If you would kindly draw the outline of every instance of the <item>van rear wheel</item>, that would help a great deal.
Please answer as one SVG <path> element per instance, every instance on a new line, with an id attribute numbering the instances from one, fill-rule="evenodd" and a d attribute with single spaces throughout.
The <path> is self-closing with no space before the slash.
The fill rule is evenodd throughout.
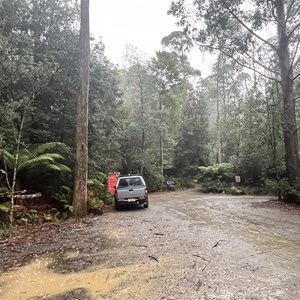
<path id="1" fill-rule="evenodd" d="M 115 202 L 115 210 L 120 210 L 121 208 L 120 204 L 116 201 Z"/>

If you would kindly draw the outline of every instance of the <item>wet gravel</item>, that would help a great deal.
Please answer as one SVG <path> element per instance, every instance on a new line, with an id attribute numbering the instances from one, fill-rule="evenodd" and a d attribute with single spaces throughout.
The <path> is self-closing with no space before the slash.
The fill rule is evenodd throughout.
<path id="1" fill-rule="evenodd" d="M 43 255 L 47 254 L 53 257 L 47 267 L 50 272 L 63 275 L 72 274 L 85 274 L 102 270 L 108 270 L 107 276 L 103 283 L 103 289 L 92 293 L 78 282 L 74 289 L 51 295 L 39 296 L 31 299 L 147 299 L 151 300 L 162 299 L 190 300 L 195 299 L 262 299 L 293 300 L 300 299 L 300 207 L 280 203 L 268 197 L 237 196 L 200 194 L 195 188 L 181 191 L 150 194 L 150 205 L 148 209 L 130 207 L 119 211 L 110 210 L 101 216 L 86 219 L 78 223 L 72 222 L 57 226 L 52 224 L 46 229 L 34 231 L 27 239 L 13 240 L 2 240 L 0 244 L 1 257 L 0 270 L 4 275 L 10 272 L 17 272 L 20 267 Z M 0 278 L 0 299 L 5 299 L 5 283 Z M 110 279 L 118 283 L 104 291 L 105 284 L 109 283 Z M 15 299 L 30 299 L 23 296 Z M 118 270 L 112 277 L 113 270 Z"/>

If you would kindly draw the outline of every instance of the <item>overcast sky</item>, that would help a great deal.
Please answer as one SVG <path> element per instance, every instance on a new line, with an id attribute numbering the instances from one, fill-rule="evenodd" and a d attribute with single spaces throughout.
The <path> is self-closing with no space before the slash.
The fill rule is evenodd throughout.
<path id="1" fill-rule="evenodd" d="M 178 29 L 175 24 L 176 19 L 172 16 L 166 14 L 171 5 L 172 0 L 90 0 L 90 20 L 91 32 L 94 37 L 101 36 L 106 47 L 106 55 L 115 63 L 121 62 L 125 49 L 125 44 L 130 44 L 138 48 L 150 56 L 154 56 L 155 52 L 161 49 L 160 42 L 163 37 Z"/>
<path id="2" fill-rule="evenodd" d="M 106 49 L 105 54 L 113 63 L 122 65 L 123 57 L 125 50 L 125 44 L 133 45 L 152 58 L 155 54 L 155 51 L 161 50 L 161 42 L 162 38 L 168 35 L 173 31 L 181 29 L 175 25 L 176 19 L 167 13 L 171 5 L 172 0 L 90 0 L 90 18 L 91 34 L 95 37 L 102 37 Z M 210 66 L 204 63 L 208 58 L 203 56 L 199 50 L 193 50 L 189 56 L 190 61 L 193 67 L 200 69 L 204 76 L 209 74 Z"/>

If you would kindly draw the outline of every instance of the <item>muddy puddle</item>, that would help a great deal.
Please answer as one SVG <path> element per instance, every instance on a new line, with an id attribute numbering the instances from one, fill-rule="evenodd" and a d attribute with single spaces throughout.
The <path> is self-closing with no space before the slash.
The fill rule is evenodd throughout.
<path id="1" fill-rule="evenodd" d="M 13 271 L 8 272 L 3 274 L 0 280 L 0 300 L 34 300 L 45 299 L 49 300 L 76 299 L 107 299 L 109 294 L 109 299 L 147 299 L 147 293 L 155 287 L 156 279 L 165 276 L 158 271 L 158 262 L 154 261 L 149 261 L 144 263 L 111 268 L 100 268 L 94 267 L 81 272 L 69 272 L 70 266 L 70 261 L 80 260 L 80 253 L 77 251 L 69 251 L 65 253 L 59 253 L 45 254 L 39 257 L 35 257 L 26 265 Z M 167 271 L 172 264 L 172 258 L 164 258 L 159 262 L 161 269 Z"/>

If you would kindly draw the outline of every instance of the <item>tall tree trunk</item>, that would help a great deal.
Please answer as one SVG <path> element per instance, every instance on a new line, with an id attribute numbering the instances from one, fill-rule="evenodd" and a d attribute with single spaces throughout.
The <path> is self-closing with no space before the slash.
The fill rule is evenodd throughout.
<path id="1" fill-rule="evenodd" d="M 220 72 L 220 56 L 218 57 L 217 66 L 217 122 L 218 140 L 217 163 L 220 164 L 222 163 L 222 128 L 221 124 L 220 107 L 220 87 L 219 80 L 221 75 Z M 223 73 L 222 76 L 224 76 Z M 224 90 L 223 91 L 224 93 Z"/>
<path id="2" fill-rule="evenodd" d="M 145 173 L 144 172 L 145 160 L 145 133 L 144 122 L 143 122 L 142 126 L 141 145 L 141 174 Z M 143 83 L 141 77 L 139 73 L 139 83 L 140 93 L 141 111 L 141 119 L 144 121 L 145 117 L 144 115 L 145 113 L 144 100 Z"/>
<path id="3" fill-rule="evenodd" d="M 298 141 L 296 121 L 295 110 L 295 101 L 293 98 L 293 75 L 290 57 L 289 44 L 289 38 L 286 31 L 285 9 L 283 0 L 278 0 L 275 2 L 278 21 L 277 25 L 279 44 L 279 48 L 277 52 L 279 60 L 281 76 L 281 80 L 283 103 L 283 112 L 282 121 L 284 140 L 285 147 L 286 165 L 288 179 L 291 186 L 297 185 L 299 188 L 300 178 L 300 168 L 298 150 Z"/>
<path id="4" fill-rule="evenodd" d="M 75 180 L 74 186 L 73 207 L 75 216 L 79 217 L 87 215 L 87 187 L 88 165 L 88 106 L 89 84 L 89 63 L 90 47 L 89 24 L 89 0 L 81 0 L 81 15 L 80 38 L 80 89 L 77 103 L 76 144 Z"/>
<path id="5" fill-rule="evenodd" d="M 29 103 L 27 103 L 21 116 L 20 128 L 18 134 L 16 138 L 16 143 L 17 147 L 16 148 L 16 152 L 14 164 L 13 177 L 11 187 L 11 197 L 10 224 L 11 228 L 13 225 L 14 215 L 15 195 L 15 194 L 17 183 L 17 175 L 19 164 L 19 158 L 21 141 L 23 132 L 25 119 L 27 111 L 30 105 L 30 101 Z"/>
<path id="6" fill-rule="evenodd" d="M 162 128 L 162 93 L 159 93 L 159 102 L 160 120 L 160 138 L 159 142 L 160 156 L 160 160 L 161 178 L 161 190 L 163 187 L 164 176 L 163 159 L 163 154 L 164 156 L 163 149 L 163 145 Z"/>

